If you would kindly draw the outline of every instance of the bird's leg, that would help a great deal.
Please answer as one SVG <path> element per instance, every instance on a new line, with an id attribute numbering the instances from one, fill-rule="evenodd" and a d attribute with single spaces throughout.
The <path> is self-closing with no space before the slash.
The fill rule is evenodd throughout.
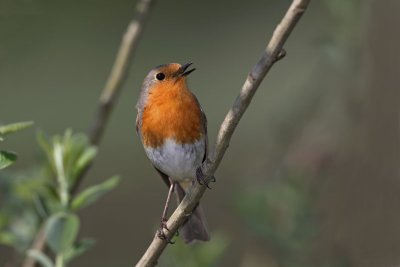
<path id="1" fill-rule="evenodd" d="M 205 177 L 202 171 L 201 167 L 198 167 L 196 170 L 196 178 L 198 182 L 201 185 L 205 185 L 208 189 L 212 189 L 211 188 L 209 185 L 210 182 L 216 182 L 216 180 L 214 176 L 207 182 L 205 181 Z"/>
<path id="2" fill-rule="evenodd" d="M 158 237 L 161 239 L 168 241 L 168 243 L 173 244 L 174 242 L 167 240 L 164 230 L 165 228 L 168 232 L 169 230 L 166 224 L 168 220 L 167 217 L 168 210 L 170 201 L 171 201 L 171 197 L 174 190 L 175 184 L 175 182 L 170 179 L 170 186 L 167 198 L 162 215 L 160 227 L 158 231 Z"/>

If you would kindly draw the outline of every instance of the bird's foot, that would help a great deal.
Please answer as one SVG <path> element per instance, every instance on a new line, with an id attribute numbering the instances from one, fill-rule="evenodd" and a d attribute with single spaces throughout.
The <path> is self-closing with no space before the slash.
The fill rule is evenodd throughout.
<path id="1" fill-rule="evenodd" d="M 201 185 L 205 185 L 208 189 L 212 189 L 211 188 L 209 185 L 210 182 L 216 182 L 216 180 L 214 176 L 208 181 L 205 180 L 205 176 L 202 171 L 201 167 L 198 167 L 196 170 L 196 178 L 198 182 Z"/>
<path id="2" fill-rule="evenodd" d="M 160 227 L 157 232 L 157 235 L 160 239 L 165 241 L 169 244 L 174 244 L 175 242 L 170 239 L 168 239 L 164 231 L 164 229 L 168 231 L 168 232 L 170 231 L 167 226 L 167 219 L 162 217 Z"/>

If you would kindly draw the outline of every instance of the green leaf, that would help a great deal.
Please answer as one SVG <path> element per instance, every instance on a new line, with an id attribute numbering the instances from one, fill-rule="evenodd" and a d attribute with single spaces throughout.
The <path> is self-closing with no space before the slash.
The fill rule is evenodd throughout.
<path id="1" fill-rule="evenodd" d="M 86 189 L 82 192 L 76 197 L 73 200 L 71 204 L 71 209 L 74 211 L 78 210 L 89 205 L 93 203 L 100 197 L 114 188 L 118 185 L 120 181 L 120 177 L 116 176 L 113 176 L 104 182 L 97 185 L 95 185 Z"/>
<path id="2" fill-rule="evenodd" d="M 81 255 L 89 249 L 95 244 L 95 240 L 93 239 L 87 238 L 89 239 L 83 239 L 81 240 L 69 249 L 65 254 L 65 258 L 66 262 L 68 262 L 77 257 Z"/>
<path id="3" fill-rule="evenodd" d="M 0 135 L 4 135 L 11 134 L 29 127 L 33 125 L 33 123 L 32 121 L 28 121 L 26 122 L 20 122 L 6 125 L 0 126 Z"/>
<path id="4" fill-rule="evenodd" d="M 97 148 L 93 146 L 91 147 L 89 147 L 86 149 L 84 151 L 79 157 L 77 160 L 74 170 L 73 177 L 77 177 L 87 165 L 91 163 L 97 154 Z"/>
<path id="5" fill-rule="evenodd" d="M 7 167 L 15 162 L 17 158 L 17 155 L 15 153 L 7 151 L 0 151 L 0 169 L 3 169 Z"/>
<path id="6" fill-rule="evenodd" d="M 37 131 L 36 138 L 39 145 L 46 154 L 46 155 L 50 161 L 52 158 L 52 146 L 49 139 L 43 131 Z"/>
<path id="7" fill-rule="evenodd" d="M 27 251 L 28 256 L 34 259 L 38 262 L 39 262 L 42 267 L 53 267 L 54 265 L 50 258 L 42 252 L 38 250 L 36 250 L 30 249 L 32 250 L 28 250 L 28 253 Z"/>
<path id="8" fill-rule="evenodd" d="M 66 172 L 64 164 L 64 150 L 65 148 L 61 142 L 55 141 L 54 140 L 53 159 L 54 157 L 55 169 L 57 178 L 58 186 L 58 192 L 59 190 L 61 204 L 66 207 L 68 205 L 69 201 L 69 183 L 68 179 L 66 175 Z"/>
<path id="9" fill-rule="evenodd" d="M 46 201 L 43 196 L 42 196 L 38 194 L 36 195 L 34 195 L 34 202 L 36 209 L 36 210 L 38 214 L 41 218 L 46 218 L 49 216 L 49 212 L 50 213 L 46 204 Z"/>
<path id="10" fill-rule="evenodd" d="M 45 229 L 47 243 L 52 250 L 57 254 L 59 253 L 63 253 L 69 249 L 73 244 L 75 240 L 78 233 L 79 227 L 79 220 L 77 216 L 73 214 L 63 213 L 57 213 L 50 217 L 47 222 Z"/>

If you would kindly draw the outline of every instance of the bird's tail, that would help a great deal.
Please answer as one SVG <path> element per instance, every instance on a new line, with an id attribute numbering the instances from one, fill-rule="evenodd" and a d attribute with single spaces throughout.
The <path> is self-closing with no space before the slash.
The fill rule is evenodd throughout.
<path id="1" fill-rule="evenodd" d="M 188 244 L 192 243 L 197 240 L 202 241 L 210 241 L 210 236 L 207 225 L 206 219 L 202 208 L 199 202 L 197 206 L 193 211 L 189 218 L 181 228 L 179 232 L 184 241 Z M 185 191 L 190 184 L 184 183 L 177 184 L 175 192 L 177 196 L 178 204 L 181 202 L 185 195 Z"/>

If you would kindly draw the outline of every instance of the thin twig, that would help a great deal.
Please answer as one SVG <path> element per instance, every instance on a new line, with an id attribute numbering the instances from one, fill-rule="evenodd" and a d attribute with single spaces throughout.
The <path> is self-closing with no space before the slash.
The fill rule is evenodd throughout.
<path id="1" fill-rule="evenodd" d="M 98 146 L 100 142 L 109 118 L 118 96 L 123 84 L 126 79 L 131 61 L 136 50 L 143 31 L 143 29 L 155 0 L 140 0 L 136 7 L 136 18 L 131 21 L 124 35 L 111 72 L 100 97 L 99 102 L 92 126 L 89 132 L 89 140 L 92 145 Z M 42 251 L 45 249 L 45 242 L 44 223 L 39 230 L 32 244 L 31 249 Z M 77 193 L 79 187 L 85 175 L 92 165 L 90 163 L 80 174 L 77 178 L 70 191 L 71 196 Z M 27 257 L 21 267 L 35 267 L 35 261 L 32 257 Z"/>
<path id="2" fill-rule="evenodd" d="M 46 242 L 45 231 L 45 224 L 43 223 L 37 233 L 31 247 L 26 251 L 31 250 L 43 251 L 45 247 Z M 27 256 L 26 257 L 22 265 L 22 267 L 34 267 L 36 263 L 36 261 L 34 258 Z"/>
<path id="3" fill-rule="evenodd" d="M 217 138 L 214 150 L 202 167 L 202 171 L 206 177 L 206 181 L 209 181 L 217 169 L 229 145 L 230 140 L 238 123 L 251 101 L 260 84 L 274 63 L 281 59 L 285 54 L 283 46 L 295 26 L 305 11 L 310 1 L 311 0 L 294 0 L 280 23 L 276 28 L 270 41 L 265 51 L 260 59 L 250 72 L 241 90 L 232 107 L 229 111 L 221 125 Z M 168 220 L 167 225 L 167 230 L 163 230 L 167 240 L 170 240 L 179 228 L 186 220 L 201 198 L 207 188 L 197 183 L 190 188 L 190 189 L 180 204 Z M 166 241 L 160 239 L 156 234 L 153 240 L 142 257 L 136 265 L 136 267 L 144 267 L 155 266 L 159 258 L 167 245 Z"/>

